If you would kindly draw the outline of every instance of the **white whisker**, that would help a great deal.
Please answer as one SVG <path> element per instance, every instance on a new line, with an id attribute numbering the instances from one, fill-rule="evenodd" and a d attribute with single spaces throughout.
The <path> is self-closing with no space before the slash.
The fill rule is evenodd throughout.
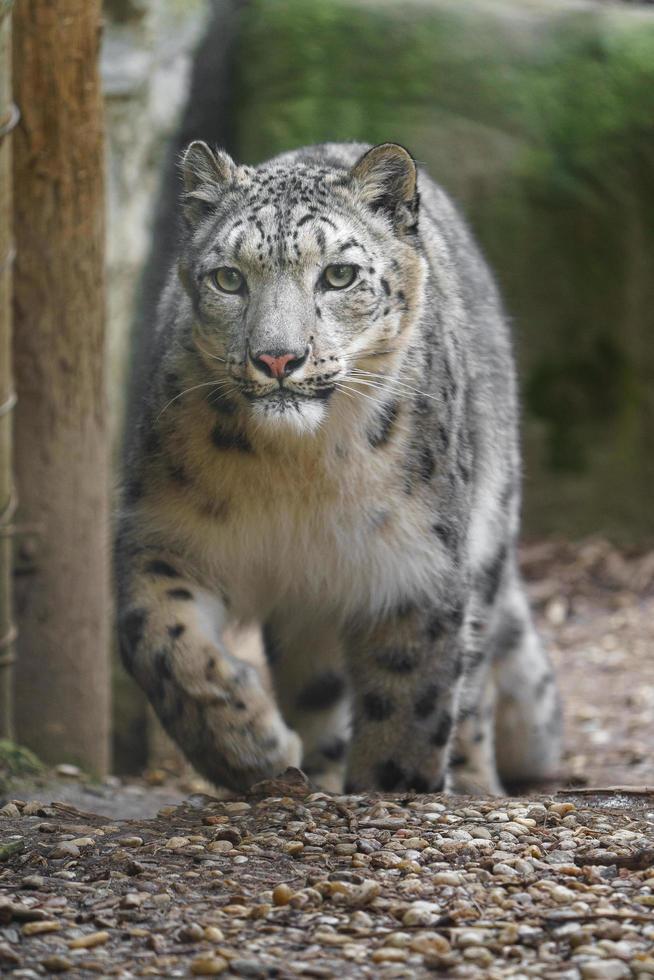
<path id="1" fill-rule="evenodd" d="M 215 381 L 204 382 L 188 388 L 174 396 L 162 409 L 155 421 L 157 423 L 163 414 L 173 403 L 184 395 L 203 387 L 213 386 L 216 391 L 223 384 L 228 382 L 219 382 Z"/>
<path id="2" fill-rule="evenodd" d="M 438 397 L 430 394 L 405 383 L 395 378 L 372 372 L 361 371 L 360 369 L 354 368 L 351 372 L 351 377 L 362 375 L 368 378 L 382 380 L 393 386 L 403 388 L 407 391 L 437 401 L 441 401 Z"/>
<path id="3" fill-rule="evenodd" d="M 211 359 L 214 359 L 223 363 L 227 363 L 226 359 L 219 356 L 205 349 L 196 341 L 196 346 L 203 354 Z"/>

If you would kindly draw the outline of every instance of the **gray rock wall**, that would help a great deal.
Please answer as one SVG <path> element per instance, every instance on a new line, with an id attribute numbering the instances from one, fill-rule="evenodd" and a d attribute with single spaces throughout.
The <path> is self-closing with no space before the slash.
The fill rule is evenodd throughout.
<path id="1" fill-rule="evenodd" d="M 111 421 L 117 444 L 124 419 L 126 378 L 131 348 L 131 332 L 142 270 L 150 250 L 153 219 L 169 143 L 174 136 L 187 98 L 193 52 L 206 24 L 207 0 L 106 0 L 101 66 L 105 103 L 107 138 L 108 294 L 108 324 Z"/>

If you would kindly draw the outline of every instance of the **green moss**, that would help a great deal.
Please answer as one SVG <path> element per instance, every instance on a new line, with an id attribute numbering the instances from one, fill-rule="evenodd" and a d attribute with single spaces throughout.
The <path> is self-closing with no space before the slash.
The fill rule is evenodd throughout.
<path id="1" fill-rule="evenodd" d="M 37 757 L 29 750 L 11 741 L 4 739 L 0 739 L 0 793 L 5 793 L 14 781 L 39 775 L 43 770 L 43 766 Z"/>

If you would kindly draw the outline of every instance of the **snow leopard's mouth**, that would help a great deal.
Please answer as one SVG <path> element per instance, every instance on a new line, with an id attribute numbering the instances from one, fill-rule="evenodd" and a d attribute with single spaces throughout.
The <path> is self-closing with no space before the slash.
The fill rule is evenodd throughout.
<path id="1" fill-rule="evenodd" d="M 301 391 L 283 386 L 273 390 L 260 393 L 244 390 L 245 397 L 252 402 L 261 405 L 273 407 L 278 410 L 299 408 L 301 404 L 310 401 L 326 401 L 335 390 L 335 385 L 325 385 Z"/>

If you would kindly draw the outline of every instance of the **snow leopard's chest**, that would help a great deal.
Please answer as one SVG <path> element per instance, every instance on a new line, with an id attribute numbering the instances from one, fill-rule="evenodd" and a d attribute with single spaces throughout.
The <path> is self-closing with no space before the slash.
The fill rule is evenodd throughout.
<path id="1" fill-rule="evenodd" d="M 363 611 L 376 612 L 399 605 L 410 596 L 433 594 L 444 574 L 445 554 L 431 530 L 434 520 L 434 503 L 417 494 L 408 496 L 401 472 L 390 460 L 381 465 L 372 455 L 361 452 L 352 460 L 339 460 L 286 471 L 250 460 L 222 474 L 218 494 L 230 501 L 224 513 L 215 518 L 194 516 L 183 522 L 183 545 L 228 595 L 233 616 L 240 619 L 263 618 L 272 608 L 308 609 L 344 617 Z"/>

